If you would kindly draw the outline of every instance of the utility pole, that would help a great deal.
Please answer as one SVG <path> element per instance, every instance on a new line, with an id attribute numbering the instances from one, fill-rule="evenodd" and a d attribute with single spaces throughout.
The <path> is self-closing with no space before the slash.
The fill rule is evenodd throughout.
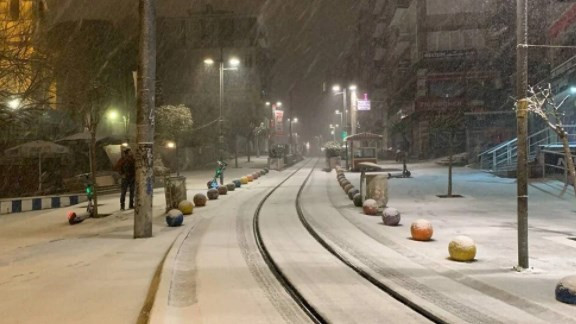
<path id="1" fill-rule="evenodd" d="M 528 115 L 526 98 L 528 85 L 527 74 L 528 67 L 527 50 L 527 0 L 517 0 L 517 21 L 516 25 L 517 43 L 517 62 L 516 66 L 517 84 L 516 95 L 518 99 L 517 106 L 517 194 L 518 250 L 518 261 L 517 270 L 521 270 L 529 268 L 528 230 L 528 188 L 527 184 L 528 176 L 527 149 L 527 141 Z"/>
<path id="2" fill-rule="evenodd" d="M 220 46 L 219 69 L 219 120 L 218 125 L 219 123 L 219 135 L 218 139 L 219 155 L 219 161 L 224 161 L 223 153 L 224 149 L 223 121 L 222 111 L 223 109 L 224 84 L 224 65 L 223 52 L 223 48 L 224 47 Z M 223 185 L 223 179 L 221 179 L 221 185 Z"/>
<path id="3" fill-rule="evenodd" d="M 289 123 L 289 146 L 290 154 L 293 154 L 293 139 L 292 130 L 293 116 L 292 111 L 294 106 L 293 105 L 293 87 L 291 87 L 289 91 L 289 119 L 288 117 Z"/>
<path id="4" fill-rule="evenodd" d="M 343 106 L 344 121 L 345 123 L 344 128 L 346 131 L 349 136 L 351 133 L 349 126 L 348 120 L 348 116 L 347 97 L 347 88 L 343 88 Z"/>
<path id="5" fill-rule="evenodd" d="M 156 15 L 155 0 L 139 0 L 140 29 L 139 50 L 139 58 L 137 110 L 137 141 L 136 164 L 136 198 L 134 224 L 134 238 L 148 238 L 152 236 L 152 210 L 154 181 L 153 168 L 154 121 L 156 65 L 156 28 L 155 23 Z"/>
<path id="6" fill-rule="evenodd" d="M 354 86 L 349 90 L 351 90 L 350 97 L 350 112 L 351 130 L 350 135 L 352 135 L 356 134 L 357 116 L 357 98 L 356 91 L 357 91 L 355 86 Z"/>

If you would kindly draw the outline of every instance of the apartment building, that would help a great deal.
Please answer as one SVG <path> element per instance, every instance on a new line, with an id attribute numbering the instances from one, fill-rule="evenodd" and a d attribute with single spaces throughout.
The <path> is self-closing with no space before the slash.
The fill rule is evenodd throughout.
<path id="1" fill-rule="evenodd" d="M 456 151 L 474 154 L 515 136 L 515 119 L 513 111 L 515 75 L 515 26 L 516 4 L 507 1 L 483 0 L 401 0 L 395 1 L 367 0 L 358 21 L 356 47 L 351 50 L 349 55 L 353 72 L 347 74 L 355 77 L 373 100 L 375 109 L 366 119 L 376 121 L 380 125 L 372 125 L 370 130 L 384 134 L 386 147 L 401 148 L 409 147 L 410 155 L 420 158 L 429 158 L 445 155 L 448 141 L 446 129 L 438 123 L 438 116 L 461 115 L 462 123 L 457 127 L 454 142 Z M 546 41 L 545 30 L 542 26 L 546 19 L 545 1 L 530 1 L 529 38 L 530 43 L 542 43 Z M 529 84 L 534 84 L 547 74 L 549 64 L 545 50 L 530 49 Z"/>

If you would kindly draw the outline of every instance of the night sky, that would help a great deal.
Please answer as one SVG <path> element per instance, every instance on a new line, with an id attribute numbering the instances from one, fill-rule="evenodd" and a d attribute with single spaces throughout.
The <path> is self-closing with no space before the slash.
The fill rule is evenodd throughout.
<path id="1" fill-rule="evenodd" d="M 322 85 L 327 75 L 336 74 L 337 67 L 344 64 L 342 54 L 350 45 L 356 24 L 358 4 L 358 0 L 302 0 L 296 1 L 274 0 L 225 0 L 217 1 L 195 0 L 158 0 L 158 16 L 179 16 L 186 15 L 187 11 L 202 11 L 206 4 L 212 4 L 216 10 L 230 10 L 240 13 L 259 15 L 267 29 L 270 47 L 275 61 L 271 99 L 289 104 L 289 90 L 293 89 L 294 115 L 299 117 L 305 127 L 315 131 L 303 132 L 313 136 L 317 134 L 322 119 L 322 130 L 332 121 L 334 106 L 328 107 L 327 104 L 338 105 L 340 101 L 330 95 L 322 93 Z M 51 20 L 58 21 L 81 19 L 108 19 L 114 21 L 129 34 L 136 32 L 138 0 L 48 0 L 48 4 Z"/>

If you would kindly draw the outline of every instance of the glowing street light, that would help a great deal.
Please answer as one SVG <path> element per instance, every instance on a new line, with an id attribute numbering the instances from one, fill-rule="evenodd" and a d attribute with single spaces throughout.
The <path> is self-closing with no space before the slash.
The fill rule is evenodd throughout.
<path id="1" fill-rule="evenodd" d="M 118 117 L 118 112 L 114 110 L 112 110 L 108 112 L 108 118 L 112 120 L 116 120 Z"/>
<path id="2" fill-rule="evenodd" d="M 213 59 L 209 58 L 207 58 L 204 60 L 204 64 L 209 65 L 213 65 L 215 63 Z"/>
<path id="3" fill-rule="evenodd" d="M 237 58 L 231 58 L 229 61 L 230 66 L 234 67 L 238 67 L 240 64 L 240 60 Z"/>
<path id="4" fill-rule="evenodd" d="M 20 106 L 22 102 L 19 98 L 14 98 L 8 102 L 8 106 L 12 109 L 18 109 Z"/>

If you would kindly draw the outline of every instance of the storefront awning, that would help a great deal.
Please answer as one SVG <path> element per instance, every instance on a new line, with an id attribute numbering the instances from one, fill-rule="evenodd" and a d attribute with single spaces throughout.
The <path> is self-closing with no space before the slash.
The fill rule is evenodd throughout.
<path id="1" fill-rule="evenodd" d="M 382 140 L 384 136 L 380 135 L 371 133 L 364 132 L 366 133 L 361 133 L 353 135 L 348 136 L 344 139 L 347 141 L 353 141 L 372 140 Z"/>

